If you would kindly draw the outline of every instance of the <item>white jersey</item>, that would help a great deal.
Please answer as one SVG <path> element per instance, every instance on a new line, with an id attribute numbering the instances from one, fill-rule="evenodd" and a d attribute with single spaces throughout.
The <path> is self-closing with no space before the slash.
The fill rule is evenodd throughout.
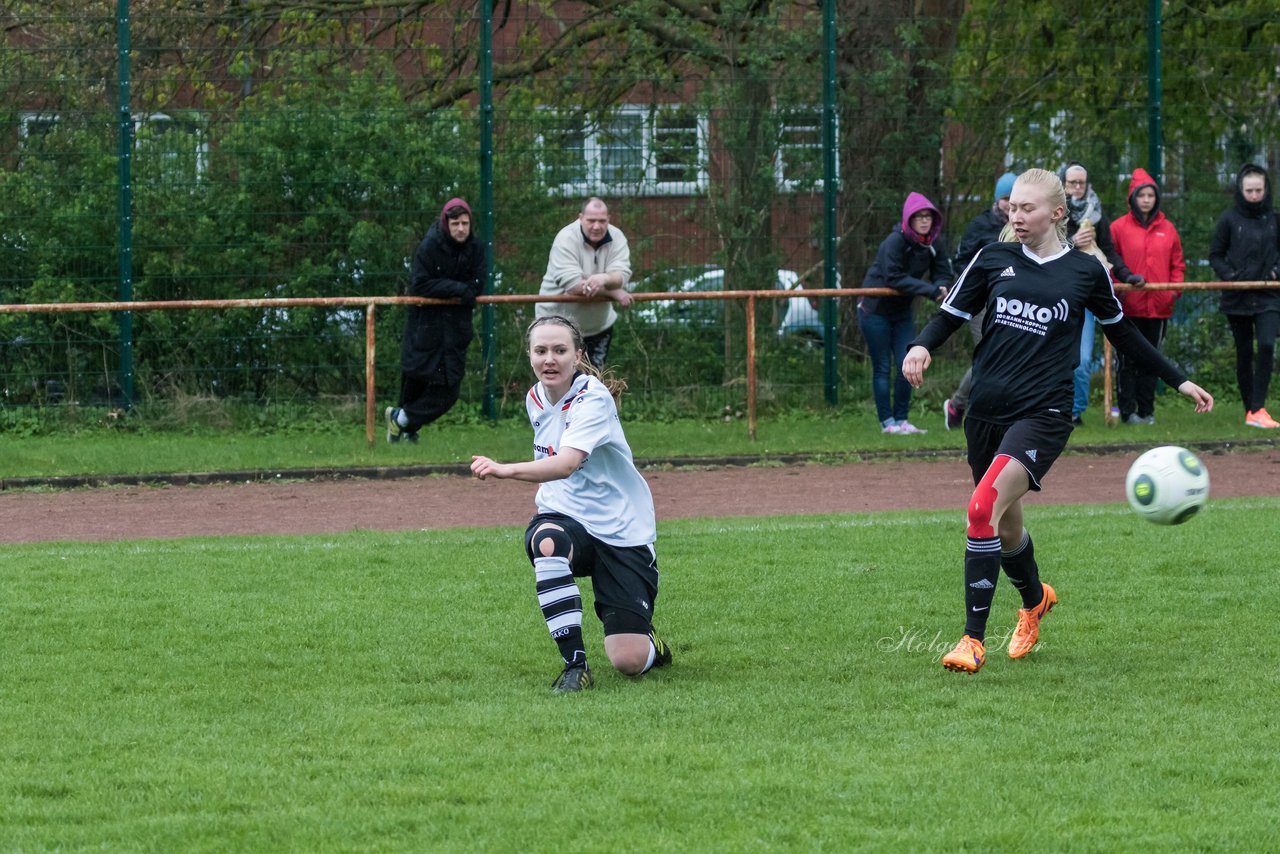
<path id="1" fill-rule="evenodd" d="M 605 386 L 593 376 L 582 374 L 575 377 L 566 396 L 560 401 L 550 401 L 541 382 L 531 388 L 526 398 L 527 411 L 534 431 L 534 460 L 553 456 L 568 446 L 588 455 L 584 463 L 570 477 L 541 484 L 536 496 L 537 511 L 563 514 L 577 520 L 593 537 L 614 546 L 637 546 L 651 544 L 656 540 L 655 512 L 649 487 L 634 465 L 633 456 L 622 430 L 614 400 Z"/>

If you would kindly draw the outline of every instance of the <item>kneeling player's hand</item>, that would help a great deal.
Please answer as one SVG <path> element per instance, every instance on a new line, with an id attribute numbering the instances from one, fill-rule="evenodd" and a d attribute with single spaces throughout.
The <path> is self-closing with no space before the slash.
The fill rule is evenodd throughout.
<path id="1" fill-rule="evenodd" d="M 1211 411 L 1213 407 L 1214 401 L 1211 395 L 1201 387 L 1187 379 L 1176 389 L 1182 394 L 1187 396 L 1195 402 L 1195 412 L 1206 413 Z"/>
<path id="2" fill-rule="evenodd" d="M 499 478 L 504 477 L 503 470 L 505 466 L 496 462 L 488 457 L 476 455 L 472 457 L 471 470 L 472 474 L 479 479 L 483 480 L 491 476 Z"/>

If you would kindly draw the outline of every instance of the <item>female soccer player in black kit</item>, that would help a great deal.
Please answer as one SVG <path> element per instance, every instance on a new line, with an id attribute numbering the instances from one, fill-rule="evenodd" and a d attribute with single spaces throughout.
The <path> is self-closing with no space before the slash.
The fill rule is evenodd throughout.
<path id="1" fill-rule="evenodd" d="M 965 571 L 965 634 L 941 662 L 948 670 L 975 674 L 985 662 L 985 626 L 1002 566 L 1024 601 L 1007 651 L 1011 658 L 1022 658 L 1037 644 L 1040 621 L 1058 601 L 1052 586 L 1040 582 L 1032 542 L 1023 525 L 1022 495 L 1041 488 L 1041 481 L 1064 448 L 1072 429 L 1073 371 L 1079 359 L 1078 344 L 1084 311 L 1091 310 L 1117 350 L 1194 401 L 1196 412 L 1210 412 L 1214 399 L 1159 353 L 1124 318 L 1106 269 L 1094 257 L 1065 245 L 1065 193 L 1059 178 L 1051 172 L 1034 168 L 1017 177 L 1012 194 L 1009 221 L 1018 242 L 992 244 L 982 249 L 960 276 L 937 313 L 910 346 L 901 373 L 914 386 L 920 386 L 934 350 L 978 312 L 986 308 L 982 341 L 974 354 L 972 395 L 964 424 L 969 462 L 976 486 L 969 503 Z"/>

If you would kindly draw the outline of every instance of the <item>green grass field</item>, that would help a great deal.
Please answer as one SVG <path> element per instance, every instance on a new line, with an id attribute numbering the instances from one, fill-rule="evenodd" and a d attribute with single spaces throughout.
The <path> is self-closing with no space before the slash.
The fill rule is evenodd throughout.
<path id="1" fill-rule="evenodd" d="M 1121 506 L 1035 508 L 1028 514 L 1044 576 L 1062 596 L 1033 655 L 1014 663 L 999 648 L 1018 602 L 1006 579 L 997 594 L 988 664 L 975 678 L 947 673 L 936 662 L 961 629 L 963 520 L 957 512 L 681 521 L 661 524 L 658 626 L 676 650 L 675 666 L 633 682 L 612 672 L 602 653 L 598 622 L 586 621 L 597 690 L 568 698 L 548 694 L 559 661 L 534 603 L 531 575 L 514 529 L 5 547 L 0 553 L 0 848 L 5 850 L 572 851 L 916 850 L 1259 851 L 1280 848 L 1274 625 L 1280 594 L 1258 545 L 1274 541 L 1277 499 L 1220 500 L 1183 528 L 1149 526 Z"/>
<path id="2" fill-rule="evenodd" d="M 5 453 L 0 456 L 0 478 L 43 478 L 59 476 L 337 468 L 469 463 L 472 454 L 481 453 L 503 459 L 524 459 L 529 453 L 529 427 L 525 418 L 507 418 L 496 423 L 478 422 L 464 413 L 455 413 L 423 430 L 420 444 L 387 445 L 380 429 L 374 446 L 367 445 L 362 425 L 352 424 L 338 430 L 259 433 L 218 430 L 152 433 L 120 428 L 58 432 L 51 435 L 3 435 Z M 840 459 L 866 454 L 936 452 L 960 453 L 964 442 L 962 431 L 944 431 L 940 413 L 918 406 L 912 420 L 931 431 L 921 436 L 884 436 L 868 406 L 818 412 L 798 412 L 761 419 L 756 440 L 750 438 L 745 420 L 738 418 L 649 422 L 628 420 L 625 399 L 622 413 L 629 439 L 638 460 L 662 460 L 692 457 L 775 456 L 802 453 Z M 1222 402 L 1213 413 L 1197 417 L 1186 401 L 1168 393 L 1161 397 L 1155 426 L 1104 426 L 1098 406 L 1088 413 L 1086 424 L 1074 432 L 1067 450 L 1092 446 L 1218 443 L 1275 443 L 1269 432 L 1245 427 L 1237 406 Z"/>

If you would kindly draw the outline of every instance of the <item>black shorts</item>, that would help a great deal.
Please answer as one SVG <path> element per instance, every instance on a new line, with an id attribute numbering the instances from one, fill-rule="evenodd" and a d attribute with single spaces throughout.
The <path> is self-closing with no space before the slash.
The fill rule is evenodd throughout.
<path id="1" fill-rule="evenodd" d="M 628 633 L 648 634 L 652 629 L 652 612 L 658 591 L 659 573 L 653 544 L 641 546 L 614 546 L 595 539 L 578 521 L 560 514 L 537 514 L 528 525 L 525 535 L 525 547 L 531 563 L 533 559 L 532 538 L 537 527 L 545 522 L 555 523 L 566 531 L 572 543 L 571 571 L 575 577 L 591 577 L 595 611 L 604 626 L 604 635 Z"/>
<path id="2" fill-rule="evenodd" d="M 1028 471 L 1031 490 L 1041 490 L 1041 481 L 1065 447 L 1073 428 L 1071 418 L 1063 413 L 1046 410 L 1032 414 L 1007 425 L 994 423 L 967 417 L 964 424 L 968 450 L 968 459 L 975 485 L 980 482 L 997 455 L 1006 455 L 1021 464 Z"/>

